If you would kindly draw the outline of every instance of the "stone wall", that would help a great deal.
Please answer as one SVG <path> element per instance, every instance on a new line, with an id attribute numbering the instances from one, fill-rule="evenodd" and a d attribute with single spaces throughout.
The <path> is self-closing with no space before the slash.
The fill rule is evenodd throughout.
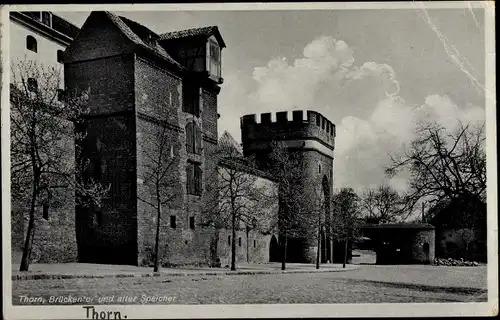
<path id="1" fill-rule="evenodd" d="M 57 176 L 48 176 L 53 182 L 54 187 L 50 189 L 52 195 L 47 202 L 45 195 L 39 196 L 35 213 L 35 228 L 31 259 L 31 263 L 54 263 L 77 262 L 77 247 L 75 229 L 75 190 L 71 182 L 71 175 L 68 180 L 57 178 Z M 11 227 L 12 251 L 13 263 L 20 263 L 28 226 L 31 195 L 28 187 L 25 193 L 11 202 Z M 60 172 L 71 173 L 74 169 L 75 146 L 73 137 L 68 133 L 54 148 L 59 157 Z M 43 215 L 43 203 L 47 204 L 46 209 L 46 220 Z M 71 123 L 67 122 L 67 128 L 71 133 L 73 127 Z"/>
<path id="2" fill-rule="evenodd" d="M 431 264 L 434 262 L 435 254 L 435 229 L 429 230 L 423 230 L 415 233 L 414 237 L 412 239 L 412 260 L 417 263 Z"/>

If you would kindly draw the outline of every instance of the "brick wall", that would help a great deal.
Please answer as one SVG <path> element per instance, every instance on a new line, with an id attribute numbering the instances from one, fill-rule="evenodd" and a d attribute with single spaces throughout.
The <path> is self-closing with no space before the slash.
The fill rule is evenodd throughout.
<path id="1" fill-rule="evenodd" d="M 270 235 L 262 235 L 261 233 L 254 231 L 250 231 L 248 234 L 248 241 L 246 231 L 240 229 L 236 234 L 236 264 L 247 263 L 269 263 L 269 249 L 271 237 Z M 220 261 L 222 267 L 231 265 L 231 246 L 229 237 L 231 236 L 231 230 L 221 230 L 219 234 L 219 240 L 218 244 Z M 239 244 L 239 240 L 241 237 L 241 247 Z M 247 244 L 249 254 L 247 255 Z"/>
<path id="2" fill-rule="evenodd" d="M 95 174 L 97 166 L 102 174 L 102 183 L 111 187 L 110 192 L 102 208 L 76 208 L 76 223 L 79 258 L 81 262 L 129 264 L 135 264 L 137 255 L 135 183 L 136 179 L 135 129 L 134 98 L 134 55 L 106 56 L 106 52 L 92 48 L 103 45 L 98 41 L 106 42 L 123 41 L 118 38 L 111 40 L 100 39 L 98 33 L 86 36 L 73 43 L 69 52 L 69 63 L 65 63 L 65 82 L 68 90 L 83 90 L 90 87 L 89 100 L 90 115 L 86 125 L 87 135 L 84 144 L 84 152 L 89 159 L 91 164 L 88 173 L 91 177 Z M 111 31 L 104 28 L 103 35 Z"/>
<path id="3" fill-rule="evenodd" d="M 90 160 L 89 175 L 95 178 L 97 166 L 102 174 L 101 183 L 110 187 L 110 191 L 105 200 L 103 208 L 77 208 L 77 219 L 80 259 L 84 262 L 128 264 L 135 263 L 136 256 L 136 171 L 135 136 L 135 119 L 132 114 L 127 114 L 92 118 L 87 121 L 87 128 L 88 134 L 85 141 L 85 152 Z"/>
<path id="4" fill-rule="evenodd" d="M 134 91 L 134 64 L 133 55 L 121 55 L 112 57 L 65 64 L 65 79 L 66 87 L 70 90 L 84 90 L 90 87 L 89 104 L 90 110 L 92 115 L 102 114 L 106 114 L 134 109 L 135 96 Z"/>

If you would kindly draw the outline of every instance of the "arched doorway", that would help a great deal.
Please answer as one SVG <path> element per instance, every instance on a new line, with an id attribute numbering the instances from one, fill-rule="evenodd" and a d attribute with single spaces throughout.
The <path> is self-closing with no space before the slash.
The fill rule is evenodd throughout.
<path id="1" fill-rule="evenodd" d="M 269 261 L 272 262 L 280 262 L 280 249 L 279 244 L 277 240 L 276 236 L 273 235 L 271 238 L 270 242 L 269 251 Z"/>

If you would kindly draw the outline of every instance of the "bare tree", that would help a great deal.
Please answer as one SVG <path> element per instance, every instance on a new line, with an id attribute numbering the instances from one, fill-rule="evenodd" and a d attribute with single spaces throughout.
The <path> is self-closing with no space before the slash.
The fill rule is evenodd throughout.
<path id="1" fill-rule="evenodd" d="M 271 144 L 270 158 L 273 175 L 277 178 L 279 185 L 278 197 L 279 205 L 278 217 L 275 219 L 279 232 L 280 244 L 282 252 L 282 262 L 281 269 L 286 270 L 287 250 L 287 243 L 289 237 L 303 236 L 304 233 L 303 226 L 310 222 L 310 216 L 306 215 L 311 211 L 304 205 L 306 202 L 304 198 L 308 196 L 304 193 L 303 182 L 303 164 L 300 158 L 294 157 L 294 154 L 290 153 L 286 145 L 280 141 L 273 141 Z"/>
<path id="2" fill-rule="evenodd" d="M 92 180 L 84 181 L 77 179 L 77 173 L 85 169 L 88 162 L 79 146 L 86 135 L 85 131 L 74 132 L 76 127 L 84 120 L 89 111 L 87 104 L 90 90 L 79 92 L 65 92 L 61 90 L 61 70 L 54 67 L 46 67 L 32 60 L 25 60 L 12 63 L 12 80 L 10 96 L 11 108 L 10 116 L 11 124 L 11 188 L 13 198 L 29 207 L 29 218 L 20 270 L 28 272 L 36 227 L 36 208 L 41 204 L 48 206 L 51 202 L 62 201 L 56 197 L 61 194 L 58 189 L 75 190 L 77 204 L 84 205 L 94 204 L 100 205 L 109 188 Z M 74 154 L 67 144 L 76 146 Z"/>
<path id="3" fill-rule="evenodd" d="M 342 188 L 332 196 L 332 201 L 333 217 L 332 221 L 333 237 L 338 241 L 344 242 L 344 254 L 343 269 L 346 266 L 348 254 L 348 243 L 356 237 L 360 227 L 360 218 L 359 197 L 352 188 Z"/>
<path id="4" fill-rule="evenodd" d="M 395 222 L 398 220 L 404 220 L 407 218 L 403 216 L 409 212 L 404 210 L 404 205 L 402 197 L 398 193 L 398 192 L 388 185 L 382 185 L 375 189 L 369 189 L 365 190 L 360 200 L 360 206 L 366 215 L 368 220 L 372 221 L 375 223 L 386 223 Z"/>
<path id="5" fill-rule="evenodd" d="M 411 210 L 419 201 L 426 200 L 432 206 L 444 201 L 460 202 L 462 207 L 462 220 L 465 225 L 472 224 L 478 220 L 485 220 L 486 198 L 486 165 L 485 142 L 484 122 L 477 126 L 469 124 L 465 125 L 459 121 L 458 128 L 451 133 L 440 125 L 433 123 L 422 125 L 417 131 L 417 138 L 411 143 L 409 148 L 403 155 L 392 157 L 392 164 L 386 168 L 386 173 L 391 177 L 402 171 L 408 171 L 411 176 L 408 193 L 405 197 L 406 207 Z"/>
<path id="6" fill-rule="evenodd" d="M 162 242 L 161 235 L 162 218 L 164 215 L 165 210 L 169 208 L 176 198 L 178 193 L 175 190 L 176 186 L 173 173 L 176 168 L 175 145 L 168 122 L 164 119 L 160 119 L 143 127 L 142 130 L 140 149 L 141 155 L 143 155 L 138 174 L 147 192 L 141 196 L 138 195 L 138 200 L 148 205 L 156 211 L 156 225 L 154 255 L 154 272 L 158 272 L 161 266 L 161 258 L 160 247 Z"/>
<path id="7" fill-rule="evenodd" d="M 258 176 L 264 174 L 256 169 L 252 158 L 243 158 L 241 154 L 233 144 L 226 141 L 222 141 L 213 157 L 217 162 L 216 170 L 217 182 L 217 187 L 212 200 L 206 206 L 206 212 L 203 224 L 213 226 L 216 230 L 225 229 L 231 230 L 231 270 L 236 270 L 236 232 L 244 228 L 247 234 L 247 245 L 248 243 L 248 233 L 252 230 L 263 231 L 269 223 L 272 201 L 270 186 L 260 180 Z"/>

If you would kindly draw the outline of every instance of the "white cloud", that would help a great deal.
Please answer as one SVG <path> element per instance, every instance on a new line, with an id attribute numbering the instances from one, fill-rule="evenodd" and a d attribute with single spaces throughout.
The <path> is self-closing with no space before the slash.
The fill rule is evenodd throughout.
<path id="1" fill-rule="evenodd" d="M 373 62 L 366 62 L 356 65 L 353 56 L 353 51 L 345 42 L 331 37 L 318 37 L 304 48 L 302 57 L 290 62 L 285 58 L 273 58 L 266 66 L 254 68 L 252 83 L 246 82 L 240 77 L 228 77 L 220 99 L 220 108 L 221 118 L 219 131 L 227 130 L 240 141 L 239 117 L 244 114 L 270 112 L 299 109 L 304 110 L 316 110 L 337 124 L 337 132 L 335 156 L 335 187 L 349 186 L 358 189 L 375 186 L 381 183 L 388 183 L 401 191 L 406 187 L 407 178 L 398 177 L 388 181 L 382 168 L 389 163 L 389 154 L 400 152 L 413 138 L 416 125 L 419 121 L 434 120 L 451 130 L 458 124 L 457 119 L 468 122 L 473 121 L 484 120 L 484 109 L 476 106 L 458 106 L 446 96 L 431 94 L 419 105 L 410 105 L 402 97 L 398 96 L 400 87 L 396 73 L 390 65 Z M 255 90 L 248 90 L 252 86 Z"/>

